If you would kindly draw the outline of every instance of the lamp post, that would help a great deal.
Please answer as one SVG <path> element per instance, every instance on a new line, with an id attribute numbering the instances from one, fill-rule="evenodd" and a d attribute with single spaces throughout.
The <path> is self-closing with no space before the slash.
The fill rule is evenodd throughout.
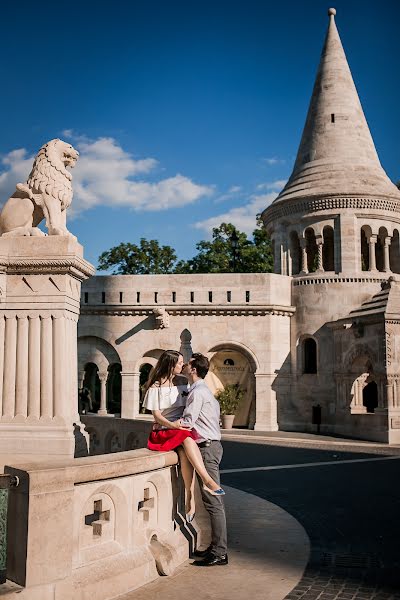
<path id="1" fill-rule="evenodd" d="M 239 239 L 237 234 L 236 229 L 234 229 L 230 237 L 230 241 L 232 250 L 232 265 L 233 271 L 235 274 L 236 270 L 236 263 L 237 253 L 238 243 Z"/>

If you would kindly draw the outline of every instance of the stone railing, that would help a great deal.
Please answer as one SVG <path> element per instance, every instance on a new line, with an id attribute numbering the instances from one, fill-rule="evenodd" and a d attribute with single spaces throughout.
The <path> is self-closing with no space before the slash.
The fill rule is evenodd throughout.
<path id="1" fill-rule="evenodd" d="M 144 449 L 129 452 L 44 463 L 5 468 L 6 472 L 19 477 L 19 486 L 11 493 L 8 523 L 8 551 L 7 578 L 22 587 L 17 590 L 19 600 L 80 600 L 91 597 L 97 600 L 109 600 L 156 579 L 159 574 L 169 574 L 188 558 L 190 537 L 202 533 L 185 524 L 181 514 L 182 497 L 180 480 L 176 473 L 177 454 L 173 452 L 153 453 Z"/>
<path id="2" fill-rule="evenodd" d="M 86 432 L 89 434 L 89 451 L 90 455 L 106 454 L 138 449 L 146 447 L 148 437 L 152 427 L 153 419 L 151 415 L 148 418 L 130 419 L 107 417 L 94 415 L 82 415 L 81 420 L 85 425 Z"/>

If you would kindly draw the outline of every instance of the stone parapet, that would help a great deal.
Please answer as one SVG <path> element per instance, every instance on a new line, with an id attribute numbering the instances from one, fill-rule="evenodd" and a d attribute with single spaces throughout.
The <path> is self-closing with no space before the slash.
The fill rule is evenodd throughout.
<path id="1" fill-rule="evenodd" d="M 159 573 L 169 575 L 188 558 L 189 546 L 187 540 L 176 523 L 185 524 L 178 510 L 180 492 L 175 467 L 177 456 L 175 452 L 155 453 L 144 449 L 115 455 L 21 465 L 17 468 L 9 466 L 4 471 L 18 476 L 19 484 L 10 497 L 7 578 L 23 587 L 17 598 L 33 600 L 81 600 L 91 597 L 101 600 L 109 600 L 139 587 L 157 578 Z"/>

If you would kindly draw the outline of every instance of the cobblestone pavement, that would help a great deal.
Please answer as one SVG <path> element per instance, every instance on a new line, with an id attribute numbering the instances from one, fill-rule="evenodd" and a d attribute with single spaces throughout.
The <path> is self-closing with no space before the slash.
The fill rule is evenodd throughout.
<path id="1" fill-rule="evenodd" d="M 225 454 L 222 469 L 244 469 L 240 472 L 222 474 L 222 482 L 259 496 L 285 509 L 303 525 L 310 539 L 312 550 L 307 568 L 301 581 L 288 596 L 286 600 L 400 600 L 400 479 L 399 475 L 400 460 L 375 460 L 379 457 L 400 456 L 400 449 L 373 444 L 342 443 L 329 441 L 253 439 L 234 440 L 230 438 L 224 441 Z M 272 466 L 274 470 L 246 471 L 247 468 Z M 344 461 L 355 460 L 366 462 L 349 463 Z"/>

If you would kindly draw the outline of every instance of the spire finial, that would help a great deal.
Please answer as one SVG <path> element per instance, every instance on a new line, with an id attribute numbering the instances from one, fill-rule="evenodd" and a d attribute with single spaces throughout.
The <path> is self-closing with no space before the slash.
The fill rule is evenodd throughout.
<path id="1" fill-rule="evenodd" d="M 336 14 L 336 9 L 334 8 L 329 8 L 328 11 L 328 15 L 331 16 L 335 16 Z"/>

